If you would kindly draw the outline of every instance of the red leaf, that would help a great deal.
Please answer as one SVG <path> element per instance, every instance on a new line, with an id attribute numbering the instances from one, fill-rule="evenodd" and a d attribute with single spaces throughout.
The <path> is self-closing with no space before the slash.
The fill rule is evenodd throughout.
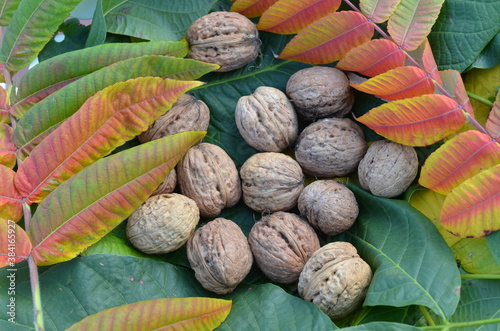
<path id="1" fill-rule="evenodd" d="M 14 168 L 16 161 L 16 148 L 14 144 L 14 129 L 9 125 L 4 123 L 0 123 L 0 164 L 6 166 L 10 168 Z"/>
<path id="2" fill-rule="evenodd" d="M 316 21 L 308 26 L 296 35 L 286 46 L 278 58 L 313 64 L 324 64 L 339 60 L 351 49 L 370 40 L 373 36 L 374 30 L 373 24 L 367 20 L 365 16 L 353 11 L 343 11 L 330 14 Z"/>
<path id="3" fill-rule="evenodd" d="M 8 100 L 8 94 L 7 90 L 0 86 L 0 123 L 8 123 L 10 122 L 10 118 Z M 1 66 L 0 69 L 1 71 Z"/>
<path id="4" fill-rule="evenodd" d="M 496 99 L 491 110 L 486 123 L 485 128 L 489 134 L 493 137 L 498 138 L 500 137 L 500 89 L 496 95 Z"/>
<path id="5" fill-rule="evenodd" d="M 13 268 L 15 264 L 23 261 L 27 259 L 32 249 L 32 245 L 26 232 L 18 225 L 14 221 L 0 218 L 0 238 L 3 238 L 0 242 L 0 268 L 7 266 Z"/>
<path id="6" fill-rule="evenodd" d="M 389 102 L 373 109 L 356 120 L 366 125 L 388 139 L 405 145 L 416 146 L 426 146 L 436 142 L 446 137 L 460 128 L 465 122 L 466 118 L 464 113 L 454 100 L 445 96 L 436 94 L 430 94 L 407 99 Z"/>
<path id="7" fill-rule="evenodd" d="M 401 0 L 360 0 L 360 8 L 363 14 L 369 19 L 375 23 L 382 23 L 386 21 L 393 13 L 396 8 L 399 4 Z"/>
<path id="8" fill-rule="evenodd" d="M 2 165 L 0 165 L 0 176 L 1 180 L 0 191 L 0 217 L 7 219 L 13 220 L 15 222 L 19 221 L 23 217 L 22 197 L 15 187 L 14 183 L 14 179 L 16 174 L 13 170 Z"/>
<path id="9" fill-rule="evenodd" d="M 236 0 L 231 7 L 230 11 L 239 13 L 249 18 L 261 16 L 266 10 L 278 0 Z"/>
<path id="10" fill-rule="evenodd" d="M 457 103 L 466 111 L 474 117 L 474 112 L 465 88 L 461 75 L 458 71 L 454 70 L 446 70 L 444 71 L 439 71 L 439 74 L 442 80 L 442 84 L 444 88 Z"/>

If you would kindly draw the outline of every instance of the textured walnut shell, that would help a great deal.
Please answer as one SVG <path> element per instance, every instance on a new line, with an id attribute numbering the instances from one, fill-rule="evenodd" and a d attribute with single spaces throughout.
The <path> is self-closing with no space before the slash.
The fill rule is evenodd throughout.
<path id="1" fill-rule="evenodd" d="M 292 101 L 298 114 L 307 120 L 314 120 L 326 117 L 345 117 L 350 111 L 354 102 L 353 94 L 349 84 L 349 80 L 343 72 L 335 68 L 322 66 L 315 66 L 300 70 L 293 74 L 288 81 L 286 87 L 286 93 Z"/>
<path id="2" fill-rule="evenodd" d="M 418 170 L 418 158 L 414 148 L 386 140 L 380 140 L 371 144 L 364 157 L 361 161 L 358 168 L 358 175 L 361 185 L 364 189 L 368 190 L 374 195 L 389 198 L 395 197 L 403 193 L 409 186 L 416 177 Z"/>
<path id="3" fill-rule="evenodd" d="M 205 62 L 218 64 L 221 67 L 215 71 L 224 72 L 234 70 L 242 67 L 254 60 L 259 54 L 261 42 L 258 37 L 258 31 L 255 24 L 243 15 L 235 12 L 213 12 L 195 20 L 186 32 L 186 38 L 190 46 L 188 56 L 193 59 Z"/>
<path id="4" fill-rule="evenodd" d="M 190 131 L 206 131 L 208 127 L 210 118 L 210 112 L 208 106 L 202 101 L 190 95 L 184 94 L 177 101 L 165 114 L 160 117 L 144 132 L 138 136 L 139 141 L 143 143 L 161 138 L 170 135 L 181 132 Z"/>
<path id="5" fill-rule="evenodd" d="M 216 145 L 208 143 L 199 143 L 189 149 L 182 159 L 178 162 L 177 169 L 178 183 L 182 194 L 186 195 L 194 200 L 198 206 L 202 217 L 216 217 L 224 208 L 233 206 L 238 202 L 241 197 L 241 185 L 239 176 L 235 164 L 226 152 L 220 147 Z"/>
<path id="6" fill-rule="evenodd" d="M 225 294 L 233 291 L 236 287 L 246 276 L 249 272 L 253 263 L 253 257 L 247 239 L 237 224 L 229 220 L 222 218 L 216 218 L 197 230 L 189 240 L 187 246 L 187 256 L 190 264 L 195 273 L 195 277 L 201 284 L 206 289 L 219 294 Z"/>
<path id="7" fill-rule="evenodd" d="M 292 208 L 296 205 L 298 197 L 304 187 L 304 176 L 299 164 L 294 159 L 287 155 L 281 153 L 269 152 L 253 154 L 242 166 L 240 170 L 240 176 L 242 180 L 242 184 L 243 198 L 246 205 L 258 212 L 268 212 L 285 211 Z"/>
<path id="8" fill-rule="evenodd" d="M 319 177 L 338 177 L 347 175 L 356 170 L 367 149 L 367 145 L 364 139 L 364 135 L 360 127 L 351 120 L 346 118 L 328 118 L 310 124 L 301 132 L 295 146 L 295 156 L 297 161 L 303 169 L 304 173 Z"/>
<path id="9" fill-rule="evenodd" d="M 356 309 L 361 304 L 365 297 L 372 278 L 372 272 L 368 264 L 360 258 L 355 247 L 351 244 L 347 242 L 332 242 L 322 247 L 315 252 L 307 262 L 299 278 L 298 287 L 299 295 L 305 300 L 315 303 L 326 314 L 333 320 L 338 320 L 344 318 Z"/>
<path id="10" fill-rule="evenodd" d="M 241 135 L 249 145 L 260 151 L 269 152 L 280 152 L 294 143 L 298 135 L 298 119 L 292 104 L 283 92 L 273 87 L 262 86 L 257 88 L 252 95 L 241 97 L 238 101 L 235 112 L 235 119 L 237 127 Z"/>
<path id="11" fill-rule="evenodd" d="M 193 200 L 180 194 L 173 193 L 151 196 L 128 217 L 126 233 L 129 240 L 137 249 L 147 254 L 158 254 L 167 253 L 176 250 L 186 243 L 195 230 L 200 218 L 198 208 Z"/>
<path id="12" fill-rule="evenodd" d="M 172 169 L 169 173 L 165 179 L 159 186 L 151 195 L 153 196 L 155 195 L 168 194 L 173 192 L 174 191 L 177 184 L 177 177 L 175 169 Z"/>
<path id="13" fill-rule="evenodd" d="M 310 257 L 320 246 L 319 240 L 313 228 L 308 224 L 306 220 L 295 214 L 286 212 L 277 212 L 263 217 L 251 229 L 248 239 L 255 261 L 264 274 L 270 279 L 275 282 L 282 283 L 291 283 L 297 280 L 306 262 Z"/>
<path id="14" fill-rule="evenodd" d="M 298 208 L 302 216 L 306 218 L 313 227 L 325 234 L 332 236 L 345 231 L 350 228 L 355 221 L 359 213 L 358 203 L 352 191 L 345 186 L 332 180 L 317 180 L 306 186 L 299 197 L 298 202 Z"/>

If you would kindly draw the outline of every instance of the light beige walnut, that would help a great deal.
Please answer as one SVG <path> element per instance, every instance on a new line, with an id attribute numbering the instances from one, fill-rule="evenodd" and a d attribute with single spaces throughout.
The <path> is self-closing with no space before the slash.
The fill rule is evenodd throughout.
<path id="1" fill-rule="evenodd" d="M 297 203 L 298 197 L 304 187 L 304 176 L 300 166 L 294 159 L 287 155 L 281 153 L 269 152 L 253 154 L 242 166 L 240 170 L 240 175 L 242 182 L 242 186 L 243 198 L 246 205 L 258 212 L 268 212 L 285 211 L 293 208 Z"/>
<path id="2" fill-rule="evenodd" d="M 176 250 L 186 243 L 195 230 L 200 218 L 198 208 L 193 200 L 180 194 L 173 193 L 151 196 L 128 217 L 126 233 L 129 240 L 138 250 L 147 254 L 158 254 L 167 253 Z"/>
<path id="3" fill-rule="evenodd" d="M 322 177 L 339 177 L 347 175 L 356 170 L 367 149 L 367 144 L 364 139 L 364 135 L 360 127 L 350 119 L 344 118 L 328 118 L 309 124 L 300 134 L 295 146 L 295 157 L 305 173 L 313 176 Z"/>
<path id="4" fill-rule="evenodd" d="M 267 152 L 281 152 L 294 143 L 298 135 L 298 120 L 293 106 L 284 93 L 278 89 L 272 87 L 262 86 L 256 89 L 254 93 L 248 96 L 243 96 L 238 100 L 235 112 L 235 121 L 240 134 L 249 145 L 260 151 Z"/>
<path id="5" fill-rule="evenodd" d="M 139 141 L 143 143 L 161 138 L 170 135 L 181 132 L 190 131 L 205 131 L 208 129 L 210 117 L 210 111 L 207 105 L 202 101 L 188 94 L 184 94 L 173 104 L 172 108 L 159 118 L 144 132 L 138 136 Z"/>
<path id="6" fill-rule="evenodd" d="M 297 280 L 306 262 L 310 257 L 320 246 L 319 240 L 313 228 L 308 224 L 306 220 L 295 214 L 286 212 L 277 212 L 263 217 L 252 227 L 248 239 L 255 260 L 261 271 L 270 279 L 275 282 L 282 283 L 291 283 Z"/>
<path id="7" fill-rule="evenodd" d="M 395 197 L 403 193 L 409 186 L 416 177 L 418 170 L 418 158 L 414 148 L 386 140 L 380 140 L 371 144 L 366 154 L 359 164 L 358 171 L 358 176 L 362 187 L 377 196 L 389 198 Z"/>
<path id="8" fill-rule="evenodd" d="M 199 208 L 201 217 L 216 217 L 224 208 L 233 206 L 238 202 L 241 197 L 241 184 L 238 172 L 234 163 L 227 153 L 220 147 L 216 145 L 208 143 L 199 143 L 188 150 L 176 167 L 178 182 L 181 192 L 195 201 Z"/>
<path id="9" fill-rule="evenodd" d="M 351 227 L 356 220 L 359 213 L 358 203 L 352 191 L 344 185 L 332 180 L 317 180 L 306 186 L 299 197 L 298 202 L 298 208 L 302 216 L 306 218 L 313 227 L 325 234 L 332 236 L 345 231 Z"/>
<path id="10" fill-rule="evenodd" d="M 326 314 L 333 320 L 338 320 L 344 318 L 360 306 L 365 297 L 372 278 L 372 272 L 369 265 L 363 260 L 359 256 L 355 247 L 351 244 L 347 242 L 333 242 L 323 246 L 314 253 L 306 263 L 298 281 L 298 290 L 299 294 L 303 299 L 315 303 Z"/>
<path id="11" fill-rule="evenodd" d="M 188 242 L 187 249 L 187 255 L 190 265 L 195 273 L 195 277 L 205 289 L 220 294 L 225 294 L 233 291 L 236 287 L 246 276 L 249 272 L 253 263 L 253 257 L 247 239 L 238 225 L 232 221 L 222 218 L 216 218 L 197 230 Z"/>
<path id="12" fill-rule="evenodd" d="M 258 31 L 255 24 L 243 15 L 235 12 L 225 12 L 221 11 L 210 13 L 196 20 L 189 28 L 186 33 L 186 38 L 190 46 L 188 57 L 204 62 L 213 63 L 220 65 L 219 72 L 225 72 L 237 69 L 242 67 L 254 60 L 259 54 L 261 42 L 258 37 Z"/>
<path id="13" fill-rule="evenodd" d="M 335 68 L 323 66 L 316 66 L 300 70 L 292 75 L 287 83 L 286 92 L 289 97 L 295 106 L 297 113 L 307 120 L 315 120 L 327 117 L 344 117 L 351 111 L 354 101 L 353 94 L 347 76 L 341 71 Z"/>

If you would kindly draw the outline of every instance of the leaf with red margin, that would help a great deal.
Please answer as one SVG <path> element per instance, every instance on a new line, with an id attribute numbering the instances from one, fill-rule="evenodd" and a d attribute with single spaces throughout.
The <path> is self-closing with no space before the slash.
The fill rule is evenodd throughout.
<path id="1" fill-rule="evenodd" d="M 0 217 L 12 220 L 15 222 L 17 222 L 22 218 L 23 214 L 22 197 L 15 187 L 14 180 L 16 173 L 11 169 L 0 164 L 0 176 L 1 180 L 0 191 Z"/>
<path id="2" fill-rule="evenodd" d="M 257 29 L 280 34 L 293 34 L 297 33 L 313 22 L 337 10 L 341 4 L 341 0 L 306 0 L 302 1 L 288 0 L 280 0 L 273 5 L 266 11 L 264 12 L 257 25 Z"/>
<path id="3" fill-rule="evenodd" d="M 278 0 L 236 0 L 231 7 L 230 11 L 239 13 L 249 18 L 261 16 L 266 10 Z"/>
<path id="4" fill-rule="evenodd" d="M 188 131 L 172 135 L 130 148 L 97 161 L 61 184 L 39 204 L 27 231 L 33 243 L 32 255 L 37 265 L 49 265 L 70 260 L 108 233 L 137 209 L 161 183 L 188 149 L 206 134 L 205 133 Z"/>
<path id="5" fill-rule="evenodd" d="M 38 203 L 61 183 L 91 164 L 110 153 L 117 147 L 146 130 L 159 117 L 165 113 L 180 96 L 190 89 L 202 85 L 202 82 L 165 79 L 157 77 L 141 77 L 112 85 L 97 93 L 86 101 L 80 109 L 46 137 L 21 164 L 18 170 L 15 183 L 17 188 L 26 199 L 28 204 Z"/>
<path id="6" fill-rule="evenodd" d="M 464 113 L 453 99 L 442 95 L 434 94 L 429 94 L 408 99 L 389 102 L 372 109 L 367 113 L 356 119 L 386 138 L 401 144 L 413 146 L 427 146 L 436 142 L 446 137 L 460 128 L 466 122 L 466 117 Z"/>
<path id="7" fill-rule="evenodd" d="M 0 164 L 8 167 L 12 169 L 16 166 L 16 148 L 14 144 L 14 139 L 13 137 L 14 133 L 14 129 L 9 125 L 4 123 L 0 123 Z"/>
<path id="8" fill-rule="evenodd" d="M 314 22 L 298 33 L 286 46 L 278 58 L 311 64 L 325 64 L 342 59 L 349 50 L 370 40 L 373 36 L 374 30 L 373 24 L 367 20 L 365 16 L 356 12 L 350 11 L 337 12 L 332 13 Z"/>
<path id="9" fill-rule="evenodd" d="M 186 298 L 166 298 L 143 301 L 133 303 L 104 310 L 92 315 L 88 316 L 79 322 L 71 326 L 67 331 L 104 330 L 207 330 L 213 330 L 219 326 L 227 317 L 231 309 L 232 301 L 214 298 L 194 297 Z"/>
<path id="10" fill-rule="evenodd" d="M 424 71 L 416 67 L 407 66 L 389 70 L 389 71 L 367 80 L 360 84 L 349 84 L 354 88 L 362 92 L 373 94 L 383 99 L 390 100 L 396 100 L 434 93 L 434 82 Z"/>
<path id="11" fill-rule="evenodd" d="M 389 19 L 389 18 L 394 12 L 396 8 L 399 4 L 401 0 L 360 0 L 360 9 L 363 14 L 369 19 L 375 23 L 382 23 Z"/>
<path id="12" fill-rule="evenodd" d="M 441 223 L 446 230 L 462 238 L 478 237 L 482 237 L 494 231 L 500 230 L 500 164 L 483 171 L 465 181 L 448 194 L 444 202 L 441 214 Z"/>
<path id="13" fill-rule="evenodd" d="M 0 123 L 8 123 L 10 122 L 10 118 L 8 102 L 8 91 L 1 86 L 0 87 Z M 1 66 L 0 69 L 1 71 Z"/>
<path id="14" fill-rule="evenodd" d="M 27 259 L 32 249 L 32 245 L 28 236 L 24 229 L 11 220 L 0 218 L 0 238 L 3 238 L 0 242 L 0 268 L 7 266 L 14 267 L 14 264 L 21 262 Z"/>
<path id="15" fill-rule="evenodd" d="M 372 77 L 383 73 L 387 71 L 404 65 L 406 56 L 404 51 L 392 41 L 385 39 L 374 39 L 352 49 L 337 63 L 336 68 L 346 71 L 355 71 L 365 76 Z"/>
<path id="16" fill-rule="evenodd" d="M 466 180 L 474 176 L 484 170 L 500 163 L 500 145 L 489 136 L 478 131 L 470 130 L 459 134 L 446 142 L 427 158 L 421 170 L 421 175 L 419 180 L 419 184 L 441 194 L 447 194 Z"/>
<path id="17" fill-rule="evenodd" d="M 442 84 L 444 88 L 450 95 L 454 99 L 463 107 L 463 109 L 473 116 L 474 116 L 474 111 L 471 104 L 460 73 L 455 70 L 447 70 L 438 72 L 442 80 Z"/>
<path id="18" fill-rule="evenodd" d="M 405 0 L 400 3 L 388 21 L 388 31 L 395 43 L 407 51 L 416 49 L 426 38 L 435 22 L 440 12 L 444 0 Z"/>
<path id="19" fill-rule="evenodd" d="M 485 126 L 486 131 L 493 137 L 495 138 L 499 138 L 500 136 L 500 89 L 496 95 L 496 99 L 491 110 L 487 120 Z"/>

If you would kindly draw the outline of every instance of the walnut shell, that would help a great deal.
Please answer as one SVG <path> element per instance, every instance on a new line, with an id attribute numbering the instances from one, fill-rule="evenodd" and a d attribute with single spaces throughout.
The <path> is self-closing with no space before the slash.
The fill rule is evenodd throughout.
<path id="1" fill-rule="evenodd" d="M 298 208 L 302 216 L 306 218 L 313 227 L 325 234 L 332 236 L 345 231 L 351 227 L 356 220 L 359 213 L 358 203 L 352 191 L 344 185 L 332 180 L 317 180 L 306 186 L 299 197 L 298 202 Z"/>
<path id="2" fill-rule="evenodd" d="M 222 218 L 216 218 L 197 230 L 189 240 L 187 246 L 187 256 L 190 264 L 195 273 L 195 277 L 201 284 L 206 289 L 219 294 L 225 294 L 233 291 L 236 287 L 246 276 L 249 272 L 253 263 L 253 257 L 247 239 L 238 225 L 232 221 Z"/>
<path id="3" fill-rule="evenodd" d="M 296 205 L 298 197 L 304 187 L 304 176 L 300 166 L 294 159 L 287 155 L 281 153 L 269 152 L 253 154 L 242 166 L 240 170 L 240 176 L 242 180 L 242 184 L 243 198 L 246 205 L 258 212 L 268 212 L 285 211 L 292 208 Z"/>
<path id="4" fill-rule="evenodd" d="M 346 75 L 342 71 L 335 68 L 322 66 L 315 66 L 300 70 L 293 74 L 289 79 L 286 86 L 286 93 L 292 101 L 298 114 L 306 120 L 314 120 L 326 117 L 343 117 L 347 115 L 352 108 L 354 101 L 353 94 L 349 84 L 349 80 Z"/>
<path id="5" fill-rule="evenodd" d="M 129 240 L 137 249 L 147 254 L 158 254 L 167 253 L 176 250 L 186 243 L 195 230 L 200 218 L 198 208 L 193 200 L 180 194 L 173 193 L 151 196 L 128 217 L 126 233 Z"/>
<path id="6" fill-rule="evenodd" d="M 177 184 L 177 177 L 175 169 L 172 169 L 169 173 L 165 179 L 159 186 L 151 195 L 151 196 L 171 193 L 174 191 Z"/>
<path id="7" fill-rule="evenodd" d="M 233 206 L 238 202 L 241 197 L 241 185 L 239 176 L 235 164 L 226 152 L 220 147 L 216 145 L 208 143 L 199 143 L 189 149 L 182 159 L 178 162 L 177 169 L 178 182 L 181 193 L 193 199 L 198 206 L 202 217 L 216 217 L 224 208 Z"/>
<path id="8" fill-rule="evenodd" d="M 308 224 L 306 220 L 295 214 L 286 212 L 278 212 L 262 217 L 252 228 L 249 234 L 248 240 L 256 263 L 265 275 L 274 282 L 283 283 L 291 283 L 297 280 L 307 260 L 309 259 L 313 252 L 320 248 L 319 240 L 313 228 Z"/>
<path id="9" fill-rule="evenodd" d="M 301 132 L 295 146 L 295 157 L 305 173 L 313 176 L 322 177 L 338 177 L 347 175 L 356 170 L 367 149 L 367 144 L 364 139 L 364 135 L 360 127 L 350 119 L 344 118 L 328 118 L 310 124 Z"/>
<path id="10" fill-rule="evenodd" d="M 252 95 L 241 97 L 238 101 L 235 112 L 235 116 L 236 124 L 240 134 L 249 145 L 260 151 L 269 152 L 280 152 L 294 143 L 298 135 L 298 120 L 293 106 L 284 93 L 278 89 L 272 87 L 262 86 L 257 88 Z"/>
<path id="11" fill-rule="evenodd" d="M 205 62 L 219 64 L 220 68 L 214 71 L 225 72 L 237 69 L 242 67 L 254 60 L 259 54 L 261 42 L 258 37 L 258 31 L 255 24 L 243 15 L 235 12 L 213 12 L 199 18 L 190 26 L 186 33 L 186 38 L 190 46 L 188 56 L 193 59 Z"/>
<path id="12" fill-rule="evenodd" d="M 416 177 L 418 170 L 418 159 L 417 154 L 414 148 L 386 140 L 380 140 L 371 144 L 364 157 L 361 161 L 358 168 L 358 174 L 361 186 L 365 189 L 370 191 L 374 195 L 389 198 L 395 197 L 403 193 L 409 186 Z"/>
<path id="13" fill-rule="evenodd" d="M 298 287 L 299 295 L 305 300 L 315 303 L 326 314 L 333 320 L 338 320 L 344 318 L 352 312 L 361 304 L 365 297 L 372 278 L 372 272 L 369 265 L 363 260 L 359 256 L 355 247 L 351 244 L 347 242 L 332 242 L 322 247 L 316 251 L 306 263 L 302 272 L 299 278 Z"/>
<path id="14" fill-rule="evenodd" d="M 172 108 L 159 118 L 144 132 L 138 136 L 139 141 L 143 143 L 161 138 L 170 135 L 181 132 L 190 131 L 205 131 L 208 129 L 210 117 L 210 111 L 207 105 L 202 101 L 188 94 L 184 94 L 173 104 Z"/>

